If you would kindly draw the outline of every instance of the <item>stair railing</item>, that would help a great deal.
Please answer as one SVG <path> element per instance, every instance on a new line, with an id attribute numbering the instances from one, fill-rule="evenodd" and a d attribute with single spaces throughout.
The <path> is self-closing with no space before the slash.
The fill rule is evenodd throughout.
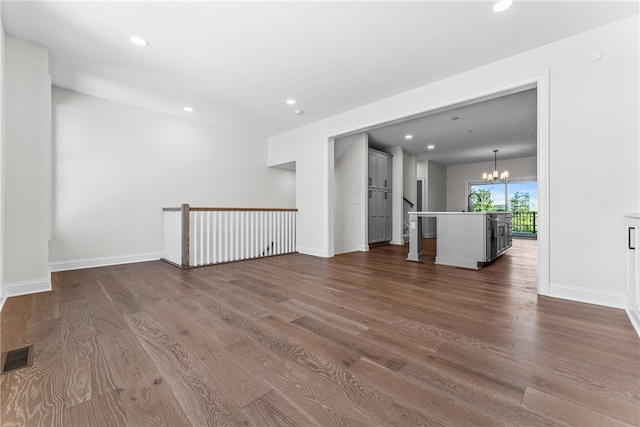
<path id="1" fill-rule="evenodd" d="M 296 253 L 296 221 L 297 209 L 237 208 L 213 208 L 191 207 L 186 203 L 179 208 L 163 208 L 164 224 L 164 261 L 181 268 L 188 268 L 291 253 Z"/>

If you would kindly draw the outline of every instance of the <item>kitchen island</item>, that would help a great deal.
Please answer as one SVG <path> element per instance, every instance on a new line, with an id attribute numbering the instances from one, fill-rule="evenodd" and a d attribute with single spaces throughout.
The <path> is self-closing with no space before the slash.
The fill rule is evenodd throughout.
<path id="1" fill-rule="evenodd" d="M 484 263 L 491 262 L 504 253 L 512 245 L 512 219 L 510 213 L 500 212 L 409 212 L 410 242 L 408 260 L 413 261 L 422 261 L 421 244 L 422 235 L 420 218 L 429 217 L 437 218 L 437 239 L 435 263 L 471 269 L 477 269 Z"/>

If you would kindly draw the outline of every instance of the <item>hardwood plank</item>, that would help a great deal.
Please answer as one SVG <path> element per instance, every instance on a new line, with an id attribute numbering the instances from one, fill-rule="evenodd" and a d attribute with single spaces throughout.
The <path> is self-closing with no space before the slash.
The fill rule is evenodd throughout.
<path id="1" fill-rule="evenodd" d="M 293 321 L 294 324 L 304 328 L 315 334 L 354 352 L 359 355 L 375 361 L 377 363 L 393 371 L 397 371 L 403 367 L 406 363 L 407 357 L 387 347 L 374 342 L 369 341 L 360 337 L 355 337 L 322 322 L 307 316 L 304 316 Z"/>
<path id="2" fill-rule="evenodd" d="M 74 293 L 74 299 L 60 304 L 61 332 L 63 341 L 71 342 L 72 341 L 80 341 L 90 339 L 96 335 L 96 331 L 83 294 Z M 79 284 L 75 289 L 80 290 Z"/>
<path id="3" fill-rule="evenodd" d="M 62 369 L 65 377 L 64 398 L 66 407 L 70 407 L 107 393 L 116 389 L 111 373 L 107 365 L 102 347 L 95 336 L 80 340 L 76 339 L 63 342 L 60 350 L 62 355 Z"/>
<path id="4" fill-rule="evenodd" d="M 514 346 L 513 357 L 533 363 L 544 368 L 539 371 L 552 374 L 568 382 L 580 384 L 584 388 L 627 402 L 640 402 L 640 369 L 633 371 L 636 364 L 618 365 L 609 364 L 598 355 L 594 358 L 590 359 L 583 357 L 565 355 L 554 353 L 552 349 L 546 349 L 542 346 L 525 356 L 521 355 L 519 346 Z M 584 352 L 589 352 L 585 347 Z"/>
<path id="5" fill-rule="evenodd" d="M 264 299 L 259 295 L 257 290 L 251 291 L 246 290 L 245 287 L 238 287 L 235 279 L 217 284 L 224 289 L 245 300 L 253 304 L 261 307 L 271 315 L 277 316 L 289 320 L 291 320 L 301 316 L 300 312 L 284 306 L 279 303 L 288 300 L 289 297 L 285 297 L 277 293 L 276 296 Z"/>
<path id="6" fill-rule="evenodd" d="M 279 303 L 285 301 L 290 298 L 283 295 L 273 291 L 266 287 L 262 284 L 257 282 L 257 280 L 253 280 L 253 283 L 247 281 L 243 279 L 235 279 L 226 282 L 232 285 L 243 289 L 253 293 L 260 297 L 260 301 L 270 301 L 274 303 Z"/>
<path id="7" fill-rule="evenodd" d="M 246 364 L 248 368 L 266 380 L 270 386 L 287 398 L 295 402 L 295 406 L 315 422 L 311 425 L 328 426 L 368 426 L 389 424 L 383 422 L 357 406 L 352 405 L 339 395 L 333 387 L 328 387 L 318 382 L 313 374 L 296 363 L 288 360 L 273 352 L 267 350 L 259 344 L 247 339 L 229 346 L 230 351 Z"/>
<path id="8" fill-rule="evenodd" d="M 583 425 L 594 419 L 601 425 L 620 424 L 640 425 L 640 341 L 624 311 L 537 296 L 536 241 L 519 241 L 499 260 L 477 271 L 406 261 L 406 248 L 390 244 L 327 259 L 295 254 L 183 271 L 158 261 L 51 274 L 53 292 L 8 299 L 0 316 L 2 345 L 35 344 L 34 366 L 0 376 L 2 425 L 64 425 L 71 423 L 150 425 L 378 425 Z M 426 258 L 435 254 L 435 239 L 424 240 Z"/>
<path id="9" fill-rule="evenodd" d="M 449 399 L 484 416 L 495 420 L 492 424 L 498 425 L 553 426 L 558 425 L 557 421 L 536 412 L 529 410 L 521 405 L 522 392 L 473 372 L 469 371 L 464 367 L 460 367 L 436 356 L 431 356 L 421 361 L 413 361 L 409 363 L 398 372 L 412 381 L 426 389 L 431 390 L 441 397 Z"/>
<path id="10" fill-rule="evenodd" d="M 241 409 L 243 413 L 248 420 L 250 425 L 261 426 L 289 426 L 293 427 L 302 426 L 310 426 L 315 423 L 301 411 L 300 411 L 276 391 L 273 390 Z"/>
<path id="11" fill-rule="evenodd" d="M 36 325 L 28 328 L 27 339 L 34 344 L 34 352 L 33 363 L 31 367 L 18 370 L 0 376 L 0 401 L 2 402 L 0 416 L 3 426 L 63 425 L 63 411 L 65 407 L 64 391 L 66 379 L 62 366 L 60 319 L 54 319 L 47 322 L 40 322 Z"/>
<path id="12" fill-rule="evenodd" d="M 258 325 L 267 329 L 275 335 L 285 337 L 289 341 L 312 352 L 338 366 L 346 367 L 359 360 L 361 356 L 356 352 L 346 347 L 319 337 L 315 334 L 310 334 L 308 330 L 295 324 L 286 321 L 273 316 L 268 316 L 258 320 Z"/>
<path id="13" fill-rule="evenodd" d="M 128 425 L 117 391 L 115 390 L 109 393 L 101 395 L 71 407 L 65 410 L 63 425 L 67 427 L 108 426 L 118 427 L 119 426 L 127 427 Z"/>
<path id="14" fill-rule="evenodd" d="M 558 397 L 542 392 L 531 387 L 527 387 L 522 402 L 524 406 L 553 418 L 563 423 L 570 425 L 578 425 L 587 427 L 591 426 L 595 427 L 604 426 L 621 426 L 630 427 L 631 425 L 603 415 L 588 408 L 570 402 Z"/>
<path id="15" fill-rule="evenodd" d="M 115 334 L 128 327 L 122 316 L 106 291 L 103 284 L 98 279 L 94 283 L 84 284 L 80 285 L 84 287 L 85 298 L 87 309 L 93 325 L 97 334 Z"/>
<path id="16" fill-rule="evenodd" d="M 347 369 L 357 377 L 379 390 L 383 390 L 395 399 L 423 413 L 429 421 L 429 425 L 441 424 L 446 425 L 497 425 L 496 420 L 476 411 L 471 410 L 461 405 L 456 401 L 440 395 L 413 382 L 408 378 L 396 372 L 387 369 L 365 358 L 360 360 Z"/>
<path id="17" fill-rule="evenodd" d="M 353 335 L 358 335 L 369 329 L 369 326 L 361 323 L 350 320 L 343 316 L 339 316 L 328 312 L 322 309 L 318 309 L 309 304 L 291 299 L 281 303 L 281 305 L 295 309 L 307 316 L 313 317 L 333 327 Z M 345 315 L 348 315 L 345 308 Z"/>
<path id="18" fill-rule="evenodd" d="M 105 275 L 102 278 L 101 283 L 109 283 L 104 288 L 111 300 L 117 308 L 119 312 L 123 315 L 131 314 L 139 312 L 142 310 L 141 306 L 135 296 L 135 290 L 128 288 L 126 283 L 124 283 L 114 274 L 109 274 L 109 269 L 104 269 L 100 272 Z"/>
<path id="19" fill-rule="evenodd" d="M 112 335 L 102 335 L 97 337 L 104 350 L 105 357 L 113 373 L 113 379 L 120 396 L 122 408 L 128 422 L 132 426 L 156 425 L 175 426 L 189 425 L 190 423 L 162 378 L 132 333 L 127 329 Z"/>
<path id="20" fill-rule="evenodd" d="M 192 321 L 188 312 L 173 309 L 167 304 L 159 301 L 156 310 L 147 312 L 152 316 L 162 325 L 165 331 L 173 337 L 178 344 L 190 350 L 213 380 L 218 390 L 224 390 L 227 399 L 236 406 L 245 406 L 272 390 L 258 378 L 251 375 L 232 359 L 222 345 L 214 340 L 196 323 Z"/>
<path id="21" fill-rule="evenodd" d="M 148 286 L 142 278 L 135 274 L 136 268 L 144 267 L 139 263 L 131 265 L 126 265 L 118 269 L 113 271 L 113 274 L 123 286 L 133 294 L 135 295 L 135 298 L 139 305 L 143 305 L 148 302 L 153 302 L 162 300 L 163 296 L 156 291 L 152 286 Z M 128 312 L 135 312 L 136 308 L 135 307 L 131 307 Z"/>
<path id="22" fill-rule="evenodd" d="M 188 298 L 179 298 L 170 301 L 171 305 L 176 308 L 189 313 L 190 319 L 200 326 L 200 328 L 206 332 L 208 339 L 220 344 L 223 348 L 227 346 L 243 339 L 244 335 L 239 331 L 231 327 L 226 323 L 217 317 L 213 316 L 198 303 Z"/>
<path id="23" fill-rule="evenodd" d="M 29 324 L 34 324 L 42 322 L 46 322 L 60 317 L 59 306 L 59 298 L 57 289 L 46 292 L 42 292 L 32 295 L 31 315 L 27 322 Z"/>
<path id="24" fill-rule="evenodd" d="M 0 325 L 0 348 L 2 352 L 8 351 L 20 348 L 23 343 L 23 338 L 27 322 L 31 315 L 31 307 L 33 295 L 25 295 L 23 296 L 8 298 L 3 307 Z"/>
<path id="25" fill-rule="evenodd" d="M 238 408 L 233 406 L 227 399 L 223 391 L 214 389 L 215 380 L 209 376 L 206 370 L 192 353 L 176 342 L 174 338 L 163 329 L 161 325 L 144 313 L 140 312 L 125 317 L 133 332 L 163 378 L 167 382 L 184 413 L 193 425 L 243 425 L 245 421 L 238 417 Z"/>
<path id="26" fill-rule="evenodd" d="M 452 344 L 445 344 L 437 352 L 438 360 L 446 360 L 448 364 L 453 365 L 458 369 L 502 387 L 518 396 L 522 395 L 527 385 L 533 381 L 536 375 L 539 365 L 526 359 L 521 359 L 513 355 L 509 351 L 495 350 L 490 347 L 483 349 L 477 349 L 471 352 L 466 348 Z"/>
<path id="27" fill-rule="evenodd" d="M 565 400 L 580 406 L 583 406 L 608 417 L 632 425 L 640 425 L 640 408 L 636 406 L 637 400 L 619 398 L 615 394 L 603 393 L 602 390 L 595 391 L 590 387 L 579 381 L 571 381 L 553 374 L 541 373 L 532 385 L 537 391 L 542 392 L 548 395 L 560 396 Z"/>
<path id="28" fill-rule="evenodd" d="M 189 284 L 195 288 L 210 296 L 220 303 L 224 304 L 231 309 L 242 313 L 252 319 L 257 319 L 270 314 L 261 307 L 243 300 L 232 293 L 224 289 L 224 282 L 212 277 L 205 279 L 198 278 L 195 274 L 189 279 Z"/>
<path id="29" fill-rule="evenodd" d="M 334 388 L 343 398 L 354 402 L 358 407 L 366 409 L 366 414 L 373 415 L 385 424 L 396 423 L 400 420 L 422 420 L 423 416 L 399 404 L 387 400 L 370 387 L 354 378 L 340 367 L 320 358 L 315 354 L 280 337 L 274 336 L 241 316 L 230 313 L 226 313 L 218 306 L 217 311 L 218 315 L 224 316 L 225 320 L 244 330 L 248 336 L 267 349 L 313 373 L 317 379 L 323 382 L 327 386 Z"/>

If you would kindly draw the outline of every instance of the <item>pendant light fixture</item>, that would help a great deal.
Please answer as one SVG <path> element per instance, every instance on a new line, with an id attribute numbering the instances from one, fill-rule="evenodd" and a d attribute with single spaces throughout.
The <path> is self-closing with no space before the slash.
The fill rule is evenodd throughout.
<path id="1" fill-rule="evenodd" d="M 494 154 L 494 168 L 493 172 L 483 173 L 483 179 L 488 183 L 505 183 L 509 176 L 509 172 L 506 170 L 499 174 L 497 166 L 497 155 L 498 149 L 493 150 Z"/>

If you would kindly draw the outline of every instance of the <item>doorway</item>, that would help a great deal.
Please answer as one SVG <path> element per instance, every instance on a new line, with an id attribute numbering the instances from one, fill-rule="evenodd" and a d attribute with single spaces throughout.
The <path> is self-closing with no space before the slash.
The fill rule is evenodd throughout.
<path id="1" fill-rule="evenodd" d="M 531 89 L 536 89 L 536 97 L 537 101 L 536 112 L 537 117 L 536 130 L 538 197 L 539 209 L 538 218 L 538 287 L 538 294 L 549 295 L 549 256 L 550 252 L 549 243 L 549 92 L 549 71 L 542 72 L 511 81 L 485 88 L 443 101 L 418 108 L 400 115 L 394 115 L 365 124 L 355 125 L 351 129 L 347 129 L 328 136 L 328 140 L 332 143 L 335 138 L 366 132 L 370 130 L 412 119 L 420 116 L 453 109 L 458 107 L 472 104 Z M 336 213 L 333 204 L 329 202 L 329 220 L 328 235 L 330 252 L 329 256 L 333 255 L 333 243 L 335 236 L 334 222 Z M 333 165 L 329 164 L 329 181 L 333 183 Z M 334 196 L 331 191 L 328 195 L 330 201 Z"/>

